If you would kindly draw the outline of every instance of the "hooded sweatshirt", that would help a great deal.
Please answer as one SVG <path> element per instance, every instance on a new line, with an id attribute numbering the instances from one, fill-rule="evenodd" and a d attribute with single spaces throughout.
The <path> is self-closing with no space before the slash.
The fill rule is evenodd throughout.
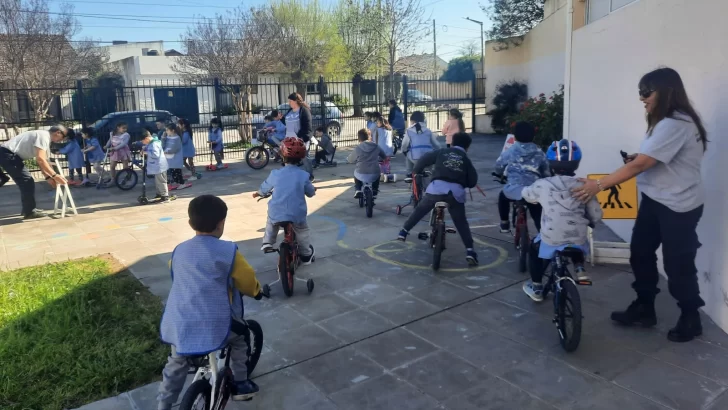
<path id="1" fill-rule="evenodd" d="M 584 245 L 587 241 L 587 227 L 600 221 L 602 217 L 602 209 L 595 196 L 586 205 L 572 196 L 571 189 L 583 185 L 576 177 L 560 175 L 538 180 L 522 190 L 523 199 L 530 203 L 538 203 L 542 205 L 543 209 L 541 221 L 542 226 L 540 234 L 543 242 L 547 245 L 558 247 L 564 245 Z"/>
<path id="2" fill-rule="evenodd" d="M 521 191 L 524 187 L 529 186 L 534 183 L 537 179 L 550 176 L 550 167 L 547 159 L 540 147 L 533 143 L 527 143 L 517 142 L 501 154 L 496 162 L 495 169 L 495 173 L 508 176 L 508 183 L 504 186 L 503 191 L 506 197 L 512 200 L 517 200 L 521 199 Z"/>
<path id="3" fill-rule="evenodd" d="M 348 156 L 347 161 L 350 163 L 355 163 L 356 165 L 354 176 L 361 181 L 369 183 L 373 182 L 380 177 L 379 161 L 387 158 L 384 152 L 377 144 L 371 141 L 364 141 L 359 144 L 352 153 Z"/>

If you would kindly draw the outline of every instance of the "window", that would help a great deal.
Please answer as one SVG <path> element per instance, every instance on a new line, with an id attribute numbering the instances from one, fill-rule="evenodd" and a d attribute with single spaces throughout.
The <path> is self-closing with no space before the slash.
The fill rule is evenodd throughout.
<path id="1" fill-rule="evenodd" d="M 320 92 L 319 89 L 319 84 L 317 83 L 308 83 L 310 84 L 306 84 L 306 93 L 309 94 L 317 94 Z"/>
<path id="2" fill-rule="evenodd" d="M 587 23 L 593 22 L 635 1 L 637 0 L 589 0 L 587 16 Z"/>

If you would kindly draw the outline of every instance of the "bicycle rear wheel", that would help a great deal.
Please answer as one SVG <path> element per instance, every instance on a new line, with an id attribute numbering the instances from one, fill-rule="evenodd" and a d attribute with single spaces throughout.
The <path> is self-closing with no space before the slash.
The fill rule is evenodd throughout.
<path id="1" fill-rule="evenodd" d="M 438 221 L 434 230 L 433 259 L 433 270 L 437 271 L 440 267 L 441 263 L 441 255 L 444 249 L 445 225 L 443 221 Z"/>
<path id="2" fill-rule="evenodd" d="M 560 340 L 561 344 L 565 351 L 572 352 L 576 350 L 580 342 L 582 323 L 582 314 L 581 309 L 580 296 L 576 287 L 570 280 L 562 280 L 560 283 L 561 288 L 556 294 L 557 328 L 559 332 Z"/>
<path id="3" fill-rule="evenodd" d="M 210 404 L 212 387 L 207 379 L 202 379 L 196 381 L 189 386 L 182 399 L 180 405 L 179 410 L 210 410 Z"/>
<path id="4" fill-rule="evenodd" d="M 261 325 L 257 321 L 251 320 L 246 320 L 251 338 L 250 343 L 251 350 L 250 350 L 248 358 L 246 362 L 248 377 L 249 379 L 257 364 L 259 361 L 263 346 L 263 333 Z"/>
<path id="5" fill-rule="evenodd" d="M 516 239 L 518 244 L 519 260 L 519 272 L 524 273 L 527 269 L 527 265 L 528 253 L 530 244 L 530 240 L 527 228 L 524 223 L 523 225 L 518 227 L 517 231 L 519 236 Z"/>
<path id="6" fill-rule="evenodd" d="M 120 189 L 126 191 L 133 189 L 136 185 L 138 181 L 138 176 L 134 170 L 130 168 L 125 168 L 117 173 L 115 181 L 116 186 Z"/>
<path id="7" fill-rule="evenodd" d="M 286 243 L 281 243 L 279 250 L 279 262 L 278 266 L 279 276 L 284 293 L 287 297 L 291 297 L 293 294 L 293 277 L 292 273 L 293 265 L 293 253 L 290 244 Z"/>
<path id="8" fill-rule="evenodd" d="M 365 187 L 364 192 L 364 199 L 366 206 L 366 216 L 370 219 L 373 215 L 373 193 L 371 188 L 367 187 Z"/>

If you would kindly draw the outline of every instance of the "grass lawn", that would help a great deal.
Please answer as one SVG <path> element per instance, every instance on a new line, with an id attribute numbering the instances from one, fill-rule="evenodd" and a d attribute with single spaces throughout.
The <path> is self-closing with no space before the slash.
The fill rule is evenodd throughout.
<path id="1" fill-rule="evenodd" d="M 129 390 L 159 378 L 168 350 L 158 339 L 158 327 L 162 311 L 160 300 L 148 292 L 141 283 L 126 271 L 119 272 L 121 266 L 109 257 L 97 257 L 0 273 L 0 356 L 3 360 L 0 375 L 0 410 L 58 410 L 76 407 Z"/>

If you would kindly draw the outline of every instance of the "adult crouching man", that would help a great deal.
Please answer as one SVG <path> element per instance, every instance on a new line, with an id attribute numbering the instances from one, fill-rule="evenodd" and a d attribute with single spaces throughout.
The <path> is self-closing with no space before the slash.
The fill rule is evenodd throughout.
<path id="1" fill-rule="evenodd" d="M 61 125 L 56 125 L 47 130 L 37 130 L 24 132 L 11 139 L 0 146 L 0 165 L 16 184 L 21 191 L 22 214 L 25 220 L 34 219 L 46 216 L 36 208 L 35 193 L 35 182 L 24 162 L 29 159 L 35 159 L 47 182 L 53 187 L 59 184 L 67 184 L 66 179 L 61 175 L 56 173 L 48 161 L 48 154 L 51 142 L 61 142 L 67 134 L 67 129 Z"/>

